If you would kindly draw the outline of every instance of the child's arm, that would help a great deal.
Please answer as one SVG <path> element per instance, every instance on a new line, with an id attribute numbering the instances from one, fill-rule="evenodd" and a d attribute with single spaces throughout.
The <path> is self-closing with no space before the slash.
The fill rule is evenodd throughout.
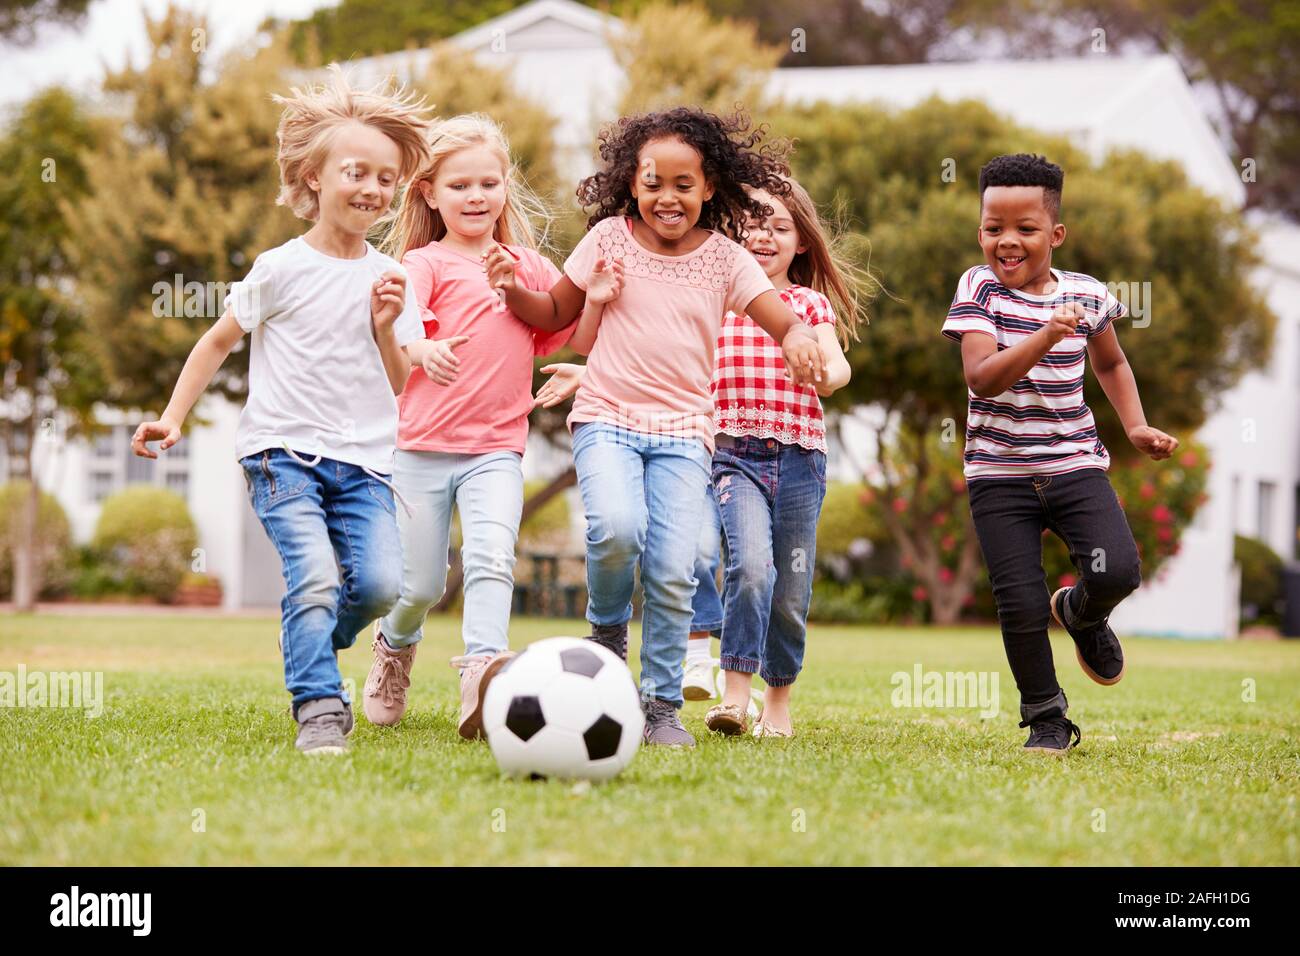
<path id="1" fill-rule="evenodd" d="M 851 377 L 851 369 L 836 334 L 834 323 L 824 323 L 815 327 L 814 331 L 824 354 L 827 358 L 827 366 L 824 380 L 815 386 L 818 396 L 827 397 L 848 383 Z"/>
<path id="2" fill-rule="evenodd" d="M 446 386 L 453 384 L 459 373 L 460 358 L 454 354 L 454 349 L 469 341 L 469 336 L 462 335 L 439 339 L 426 339 L 414 342 L 404 348 L 412 366 L 422 368 L 428 378 L 436 384 Z"/>
<path id="3" fill-rule="evenodd" d="M 559 331 L 573 322 L 583 307 L 584 294 L 566 275 L 548 292 L 530 290 L 516 282 L 514 259 L 498 245 L 484 254 L 484 265 L 490 287 L 502 290 L 506 306 L 525 323 L 547 332 Z"/>
<path id="4" fill-rule="evenodd" d="M 181 426 L 194 404 L 209 384 L 216 372 L 244 333 L 232 311 L 227 309 L 220 319 L 199 339 L 187 359 L 166 409 L 158 420 L 141 424 L 134 433 L 131 444 L 133 452 L 140 457 L 157 459 L 158 453 L 147 447 L 147 442 L 160 440 L 159 450 L 164 451 L 175 445 L 181 438 Z"/>
<path id="5" fill-rule="evenodd" d="M 791 379 L 798 385 L 819 385 L 826 377 L 826 358 L 817 337 L 809 327 L 797 319 L 775 290 L 771 289 L 760 294 L 746 306 L 745 313 L 776 341 L 780 343 Z"/>
<path id="6" fill-rule="evenodd" d="M 972 393 L 981 398 L 990 398 L 1001 394 L 1023 378 L 1061 339 L 1074 332 L 1085 313 L 1081 304 L 1072 302 L 1062 305 L 1056 309 L 1047 324 L 1015 346 L 999 351 L 995 340 L 990 336 L 978 333 L 968 333 L 961 336 L 961 345 L 964 372 L 967 385 Z"/>
<path id="7" fill-rule="evenodd" d="M 602 257 L 597 260 L 589 277 L 584 307 L 576 329 L 568 344 L 577 354 L 589 355 L 595 343 L 603 313 L 604 306 L 619 295 L 623 280 L 623 263 L 617 260 L 610 264 Z"/>
<path id="8" fill-rule="evenodd" d="M 371 302 L 372 320 L 372 334 L 378 348 L 391 389 L 396 396 L 403 391 L 411 369 L 411 362 L 408 355 L 398 343 L 394 329 L 394 324 L 405 306 L 406 278 L 404 274 L 389 269 L 372 286 Z"/>
<path id="9" fill-rule="evenodd" d="M 1136 448 L 1154 460 L 1162 460 L 1170 457 L 1179 444 L 1177 439 L 1147 425 L 1136 383 L 1130 366 L 1120 346 L 1112 324 L 1089 340 L 1088 351 L 1093 370 L 1104 392 L 1119 416 L 1129 438 Z"/>
<path id="10" fill-rule="evenodd" d="M 574 395 L 586 374 L 586 366 L 567 363 L 557 363 L 545 366 L 539 371 L 552 376 L 539 389 L 534 401 L 534 407 L 540 406 L 546 408 L 552 407 Z"/>

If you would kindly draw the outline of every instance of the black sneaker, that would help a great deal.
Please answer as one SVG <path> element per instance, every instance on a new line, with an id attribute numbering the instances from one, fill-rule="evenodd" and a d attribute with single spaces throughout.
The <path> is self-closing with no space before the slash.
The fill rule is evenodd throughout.
<path id="1" fill-rule="evenodd" d="M 1064 716 L 1041 719 L 1033 722 L 1023 721 L 1018 725 L 1022 728 L 1029 726 L 1031 733 L 1023 748 L 1028 751 L 1037 751 L 1063 756 L 1070 748 L 1078 746 L 1081 739 L 1081 732 L 1077 725 Z"/>
<path id="2" fill-rule="evenodd" d="M 618 625 L 592 625 L 593 633 L 585 639 L 598 643 L 614 653 L 626 664 L 627 656 L 628 624 Z"/>
<path id="3" fill-rule="evenodd" d="M 1066 587 L 1057 590 L 1052 596 L 1050 604 L 1053 618 L 1068 632 L 1076 646 L 1076 656 L 1083 671 L 1090 679 L 1099 684 L 1108 686 L 1117 683 L 1124 675 L 1126 669 L 1122 648 L 1117 637 L 1105 620 L 1084 630 L 1073 629 L 1066 620 L 1071 614 L 1067 597 L 1072 588 Z"/>

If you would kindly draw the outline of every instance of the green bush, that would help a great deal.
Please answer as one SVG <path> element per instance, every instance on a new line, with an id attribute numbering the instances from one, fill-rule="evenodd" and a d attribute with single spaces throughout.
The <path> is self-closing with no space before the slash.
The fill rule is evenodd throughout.
<path id="1" fill-rule="evenodd" d="M 35 574 L 38 595 L 42 597 L 56 596 L 66 590 L 71 580 L 75 551 L 72 544 L 70 524 L 64 511 L 54 496 L 41 491 L 39 498 L 35 539 Z M 10 599 L 12 595 L 14 566 L 13 557 L 20 526 L 19 518 L 26 503 L 30 485 L 25 481 L 15 481 L 0 487 L 0 599 Z"/>
<path id="2" fill-rule="evenodd" d="M 565 492 L 561 492 L 549 501 L 520 527 L 520 544 L 564 543 L 570 534 L 571 528 L 568 499 Z M 549 480 L 535 480 L 525 482 L 524 495 L 525 501 L 548 485 Z"/>
<path id="3" fill-rule="evenodd" d="M 1240 601 L 1242 625 L 1258 624 L 1277 626 L 1281 619 L 1282 578 L 1283 560 L 1264 543 L 1254 538 L 1238 535 L 1234 539 L 1234 560 L 1241 566 L 1241 580 Z"/>
<path id="4" fill-rule="evenodd" d="M 185 574 L 190 570 L 193 551 L 197 544 L 197 533 L 184 499 L 169 490 L 147 485 L 135 485 L 108 498 L 104 503 L 92 543 L 94 549 L 104 562 L 106 575 L 126 593 L 149 595 L 164 602 L 171 599 Z"/>
<path id="5" fill-rule="evenodd" d="M 828 484 L 817 529 L 817 552 L 828 557 L 849 555 L 852 544 L 860 540 L 879 541 L 887 536 L 875 512 L 872 493 L 861 483 L 833 482 Z"/>

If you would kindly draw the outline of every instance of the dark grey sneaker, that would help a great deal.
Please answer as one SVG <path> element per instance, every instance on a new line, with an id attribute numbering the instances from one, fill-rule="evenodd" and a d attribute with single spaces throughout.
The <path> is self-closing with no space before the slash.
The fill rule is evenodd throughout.
<path id="1" fill-rule="evenodd" d="M 641 702 L 646 719 L 643 742 L 648 745 L 657 745 L 694 747 L 696 742 L 694 737 L 684 728 L 678 716 L 677 708 L 670 702 L 655 698 Z"/>
<path id="2" fill-rule="evenodd" d="M 352 726 L 351 708 L 338 697 L 317 699 L 305 702 L 297 708 L 295 716 L 299 725 L 296 746 L 303 754 L 308 756 L 345 754 L 348 748 L 346 737 Z"/>
<path id="3" fill-rule="evenodd" d="M 1073 626 L 1074 620 L 1069 601 L 1070 586 L 1057 590 L 1052 596 L 1050 604 L 1053 617 L 1070 635 L 1076 646 L 1076 655 L 1081 668 L 1089 678 L 1099 684 L 1108 686 L 1117 683 L 1125 674 L 1125 663 L 1122 648 L 1118 639 L 1106 620 L 1081 630 Z"/>
<path id="4" fill-rule="evenodd" d="M 1063 691 L 1058 691 L 1057 695 L 1050 700 L 1034 704 L 1020 703 L 1021 722 L 1019 728 L 1030 727 L 1031 733 L 1024 746 L 1025 751 L 1043 752 L 1059 756 L 1078 745 L 1081 739 L 1081 729 L 1066 717 L 1068 702 Z"/>
<path id="5" fill-rule="evenodd" d="M 1059 755 L 1065 754 L 1070 748 L 1078 746 L 1081 739 L 1081 732 L 1077 725 L 1065 717 L 1055 717 L 1028 724 L 1031 731 L 1030 735 L 1024 746 L 1027 751 L 1036 751 Z M 1021 728 L 1025 727 L 1027 723 L 1020 723 Z"/>
<path id="6" fill-rule="evenodd" d="M 592 625 L 593 633 L 586 638 L 599 644 L 614 653 L 626 664 L 627 658 L 628 625 L 626 623 L 619 625 Z"/>

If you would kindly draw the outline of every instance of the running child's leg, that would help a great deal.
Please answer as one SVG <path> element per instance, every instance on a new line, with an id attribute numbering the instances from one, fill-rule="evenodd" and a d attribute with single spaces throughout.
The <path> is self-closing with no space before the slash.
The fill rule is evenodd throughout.
<path id="1" fill-rule="evenodd" d="M 457 478 L 456 497 L 463 532 L 462 565 L 464 572 L 464 604 L 462 628 L 466 656 L 489 655 L 508 650 L 508 628 L 514 589 L 513 573 L 524 493 L 524 484 L 520 456 L 513 452 L 497 452 L 474 457 L 461 471 Z"/>

